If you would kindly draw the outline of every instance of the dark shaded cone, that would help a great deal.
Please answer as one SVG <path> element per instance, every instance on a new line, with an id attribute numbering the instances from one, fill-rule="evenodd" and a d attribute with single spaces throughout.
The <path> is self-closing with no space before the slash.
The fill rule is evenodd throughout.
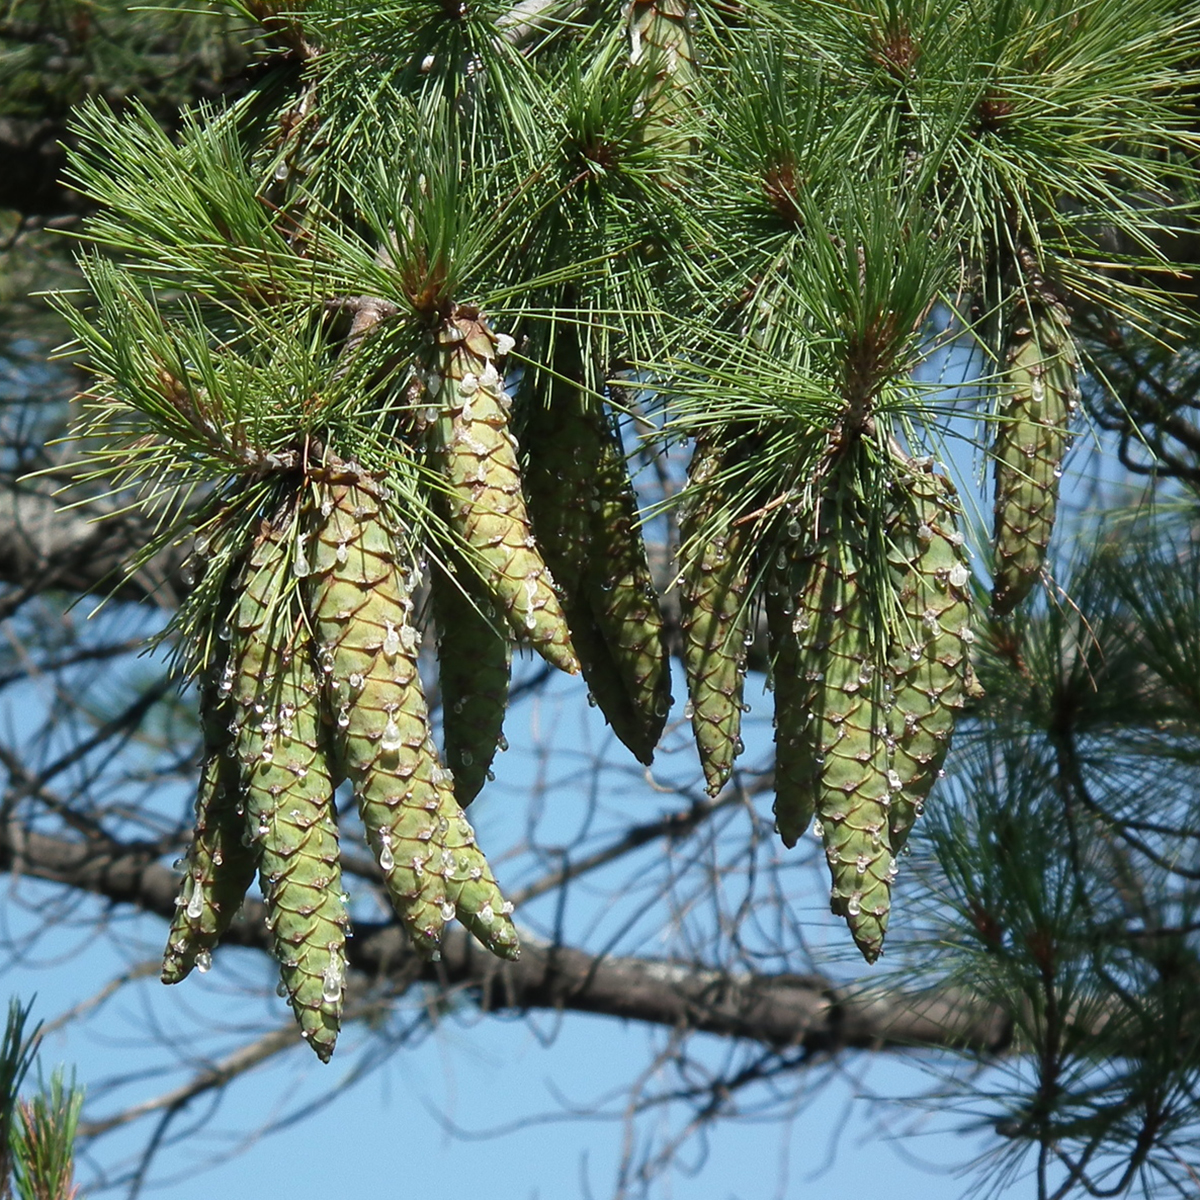
<path id="1" fill-rule="evenodd" d="M 671 707 L 670 677 L 663 635 L 663 618 L 651 575 L 640 526 L 637 504 L 619 434 L 602 412 L 591 414 L 600 448 L 592 515 L 593 548 L 583 574 L 583 587 L 635 715 L 637 737 L 626 742 L 642 762 L 650 763 Z"/>
<path id="2" fill-rule="evenodd" d="M 238 763 L 233 754 L 233 736 L 230 727 L 236 708 L 227 698 L 232 690 L 232 673 L 225 675 L 223 663 L 202 675 L 199 686 L 204 755 L 196 803 L 196 820 L 192 841 L 185 858 L 185 872 L 163 959 L 162 982 L 169 984 L 181 982 L 197 964 L 205 970 L 211 954 L 232 921 L 255 877 L 258 856 L 243 841 L 246 825 L 240 796 Z"/>
<path id="3" fill-rule="evenodd" d="M 498 615 L 488 601 L 464 594 L 461 584 L 437 567 L 432 577 L 433 612 L 438 630 L 439 681 L 441 695 L 445 761 L 453 772 L 455 797 L 464 809 L 482 789 L 501 739 L 510 678 L 511 642 Z"/>
<path id="4" fill-rule="evenodd" d="M 728 781 L 741 746 L 741 727 L 747 634 L 750 628 L 749 579 L 743 527 L 733 525 L 704 537 L 705 530 L 711 530 L 713 512 L 721 508 L 725 497 L 710 485 L 721 464 L 722 453 L 717 447 L 702 443 L 695 448 L 688 478 L 694 496 L 685 499 L 681 520 L 681 542 L 685 558 L 680 578 L 684 666 L 688 683 L 692 727 L 709 794 L 715 796 Z"/>
<path id="5" fill-rule="evenodd" d="M 525 482 L 533 521 L 541 551 L 559 586 L 563 606 L 590 693 L 616 735 L 642 763 L 649 764 L 666 718 L 659 710 L 670 703 L 665 659 L 655 666 L 656 651 L 661 659 L 661 621 L 656 596 L 611 594 L 625 580 L 634 580 L 640 589 L 649 579 L 644 575 L 645 552 L 629 490 L 602 502 L 600 488 L 624 478 L 623 489 L 629 488 L 624 465 L 602 467 L 611 457 L 611 436 L 602 413 L 594 412 L 591 399 L 576 378 L 583 372 L 573 333 L 563 333 L 556 343 L 555 368 L 562 377 L 553 382 L 550 404 L 531 415 L 525 438 L 528 460 Z M 611 563 L 612 540 L 624 528 L 628 538 Z"/>

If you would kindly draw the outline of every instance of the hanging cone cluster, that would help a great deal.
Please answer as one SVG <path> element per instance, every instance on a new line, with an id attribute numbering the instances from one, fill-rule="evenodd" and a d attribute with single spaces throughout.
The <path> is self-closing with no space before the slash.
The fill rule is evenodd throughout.
<path id="1" fill-rule="evenodd" d="M 736 524 L 715 531 L 713 518 L 722 508 L 727 497 L 712 484 L 726 455 L 715 443 L 703 442 L 696 446 L 688 473 L 692 498 L 681 513 L 681 538 L 686 560 L 680 579 L 683 655 L 688 684 L 691 722 L 709 794 L 715 796 L 730 778 L 735 760 L 742 747 L 740 735 L 747 640 L 750 624 L 748 539 L 743 527 Z"/>
<path id="2" fill-rule="evenodd" d="M 995 496 L 993 609 L 999 616 L 1012 612 L 1030 593 L 1042 569 L 1055 520 L 1062 463 L 1070 445 L 1069 425 L 1079 400 L 1078 378 L 1079 360 L 1066 309 L 1039 276 L 1030 281 L 1030 294 L 1018 303 L 1005 352 L 993 454 L 995 462 Z"/>
<path id="3" fill-rule="evenodd" d="M 163 980 L 177 983 L 194 965 L 204 970 L 257 867 L 284 989 L 305 1037 L 323 1061 L 331 1057 L 339 1028 L 345 981 L 345 942 L 349 922 L 340 877 L 333 790 L 349 778 L 391 901 L 420 953 L 435 959 L 445 923 L 456 917 L 493 953 L 513 959 L 519 950 L 510 912 L 455 796 L 452 773 L 440 766 L 416 663 L 418 636 L 411 619 L 417 572 L 408 568 L 404 539 L 385 517 L 378 484 L 351 463 L 325 464 L 281 504 L 276 522 L 265 522 L 237 580 L 238 598 L 222 635 L 230 644 L 218 683 L 201 689 L 206 756 L 198 802 L 197 830 L 164 959 Z"/>
<path id="4" fill-rule="evenodd" d="M 458 308 L 438 328 L 432 360 L 424 374 L 429 455 L 443 478 L 445 519 L 456 536 L 456 560 L 433 570 L 430 605 L 437 628 L 447 770 L 436 751 L 417 663 L 420 636 L 412 618 L 419 575 L 403 531 L 389 515 L 383 487 L 357 465 L 327 454 L 276 495 L 277 508 L 231 577 L 227 655 L 201 689 L 205 751 L 194 839 L 162 969 L 166 983 L 206 966 L 258 870 L 283 983 L 304 1036 L 323 1060 L 331 1055 L 340 1025 L 348 919 L 340 880 L 333 789 L 347 779 L 390 900 L 420 954 L 436 959 L 445 924 L 456 918 L 496 955 L 515 958 L 519 947 L 510 912 L 463 812 L 488 776 L 502 733 L 514 639 L 529 643 L 550 663 L 573 674 L 580 668 L 566 614 L 581 634 L 586 675 L 620 736 L 648 763 L 671 704 L 661 617 L 637 523 L 637 508 L 618 434 L 599 406 L 555 404 L 551 411 L 552 436 L 540 440 L 547 459 L 531 468 L 535 506 L 551 558 L 562 571 L 562 595 L 534 539 L 498 364 L 512 342 L 494 335 L 476 309 Z"/>
<path id="5" fill-rule="evenodd" d="M 835 489 L 823 499 L 819 526 L 809 539 L 785 537 L 771 568 L 765 601 L 773 667 L 776 730 L 775 821 L 784 844 L 794 846 L 816 815 L 831 871 L 831 910 L 844 917 L 861 952 L 870 963 L 882 952 L 898 855 L 944 760 L 956 714 L 973 683 L 969 661 L 969 574 L 954 521 L 953 492 L 947 480 L 907 463 L 897 469 L 887 529 L 889 579 L 877 579 L 869 572 L 868 527 L 860 501 Z"/>
<path id="6" fill-rule="evenodd" d="M 582 370 L 577 353 L 556 355 L 556 369 L 571 376 L 555 381 L 549 404 L 532 416 L 526 440 L 529 460 L 526 479 L 540 547 L 560 586 L 563 605 L 590 694 L 620 739 L 642 763 L 650 764 L 671 704 L 669 671 L 662 633 L 663 622 L 638 522 L 638 510 L 618 433 L 598 403 L 576 379 Z"/>

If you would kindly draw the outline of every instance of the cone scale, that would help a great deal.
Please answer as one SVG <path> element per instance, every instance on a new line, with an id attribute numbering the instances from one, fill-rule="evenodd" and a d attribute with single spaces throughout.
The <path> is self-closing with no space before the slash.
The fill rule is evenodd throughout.
<path id="1" fill-rule="evenodd" d="M 473 553 L 472 562 L 517 636 L 530 643 L 549 663 L 573 675 L 580 669 L 552 577 L 536 546 L 522 492 L 515 441 L 509 430 L 508 401 L 495 365 L 500 343 L 474 309 L 461 308 L 438 330 L 436 356 L 427 383 L 441 410 L 431 432 L 435 456 L 448 484 L 451 527 Z"/>
<path id="2" fill-rule="evenodd" d="M 444 924 L 455 916 L 495 954 L 516 958 L 517 940 L 507 905 L 454 795 L 451 772 L 442 769 L 431 735 L 428 713 L 417 665 L 418 634 L 411 621 L 414 579 L 397 562 L 401 542 L 382 514 L 376 485 L 350 464 L 328 471 L 315 489 L 315 509 L 308 514 L 311 530 L 305 589 L 310 616 L 318 643 L 325 696 L 333 721 L 333 738 L 338 764 L 352 783 L 369 843 L 382 871 L 390 899 L 420 954 L 436 958 Z"/>
<path id="3" fill-rule="evenodd" d="M 993 453 L 995 464 L 995 494 L 993 610 L 1001 616 L 1011 612 L 1029 595 L 1042 569 L 1055 520 L 1061 468 L 1070 444 L 1069 423 L 1078 404 L 1079 361 L 1066 309 L 1037 278 L 1030 285 L 1041 290 L 1018 304 L 1005 354 Z"/>
<path id="4" fill-rule="evenodd" d="M 688 683 L 692 727 L 709 794 L 715 796 L 728 781 L 741 746 L 740 737 L 747 634 L 750 627 L 749 581 L 742 526 L 732 525 L 701 540 L 723 498 L 708 486 L 721 463 L 721 451 L 709 443 L 696 446 L 689 472 L 689 483 L 697 492 L 684 509 L 680 536 L 688 558 L 680 577 L 684 667 Z"/>
<path id="5" fill-rule="evenodd" d="M 232 623 L 232 694 L 237 711 L 235 745 L 243 784 L 247 835 L 259 857 L 260 879 L 283 986 L 305 1038 L 324 1062 L 332 1055 L 340 1025 L 345 972 L 344 945 L 349 921 L 342 893 L 333 797 L 334 781 L 326 754 L 327 734 L 305 621 L 290 615 L 291 606 L 283 599 L 287 559 L 281 535 L 266 529 L 253 553 Z"/>

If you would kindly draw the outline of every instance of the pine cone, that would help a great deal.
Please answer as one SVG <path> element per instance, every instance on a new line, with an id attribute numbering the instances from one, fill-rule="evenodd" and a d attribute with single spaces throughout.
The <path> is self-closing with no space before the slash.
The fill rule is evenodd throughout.
<path id="1" fill-rule="evenodd" d="M 748 564 L 742 527 L 735 525 L 713 533 L 703 542 L 699 540 L 712 522 L 712 514 L 721 508 L 725 496 L 708 485 L 721 466 L 723 452 L 711 443 L 697 443 L 689 471 L 689 486 L 697 490 L 681 514 L 681 538 L 686 558 L 681 576 L 681 617 L 684 663 L 688 682 L 692 727 L 710 795 L 716 795 L 727 782 L 741 747 L 740 735 L 747 635 L 750 619 Z"/>
<path id="2" fill-rule="evenodd" d="M 253 881 L 257 867 L 257 854 L 243 842 L 246 825 L 240 796 L 238 763 L 232 753 L 234 737 L 229 727 L 235 713 L 234 705 L 224 698 L 232 689 L 232 676 L 223 676 L 223 662 L 202 677 L 199 688 L 204 755 L 196 803 L 195 831 L 185 859 L 185 873 L 163 960 L 162 981 L 168 984 L 181 982 L 197 964 L 204 970 L 213 951 L 233 919 Z"/>
<path id="3" fill-rule="evenodd" d="M 317 636 L 338 761 L 353 784 L 367 837 L 383 871 L 388 894 L 420 953 L 436 957 L 444 923 L 456 915 L 477 934 L 483 907 L 496 916 L 481 939 L 495 953 L 514 958 L 518 941 L 501 894 L 455 800 L 449 772 L 442 769 L 430 733 L 428 714 L 417 666 L 418 635 L 411 622 L 412 585 L 396 561 L 399 540 L 382 517 L 376 488 L 369 479 L 349 467 L 320 487 L 320 513 L 308 516 L 315 529 L 306 592 L 310 615 Z M 465 890 L 458 879 L 463 870 L 480 886 Z"/>
<path id="4" fill-rule="evenodd" d="M 783 752 L 783 764 L 776 767 L 776 816 L 785 843 L 794 843 L 816 809 L 832 878 L 831 909 L 846 919 L 856 943 L 869 963 L 880 954 L 890 909 L 890 885 L 895 873 L 888 837 L 888 811 L 895 786 L 889 772 L 883 680 L 877 653 L 879 616 L 859 572 L 865 561 L 861 524 L 850 502 L 834 495 L 826 499 L 826 525 L 810 550 L 797 541 L 785 548 L 786 574 L 779 582 L 778 599 L 767 598 L 776 695 L 777 753 Z M 793 604 L 790 628 L 786 625 L 787 605 Z"/>
<path id="5" fill-rule="evenodd" d="M 495 365 L 498 342 L 481 318 L 468 309 L 460 309 L 439 330 L 436 362 L 428 383 L 441 405 L 441 415 L 431 432 L 436 455 L 448 483 L 451 525 L 473 551 L 481 576 L 518 636 L 527 640 L 548 662 L 571 674 L 580 670 L 552 577 L 536 546 L 523 497 L 515 441 L 508 428 L 508 401 Z"/>
<path id="6" fill-rule="evenodd" d="M 953 486 L 942 476 L 920 469 L 903 471 L 895 484 L 895 500 L 888 524 L 889 560 L 900 608 L 892 639 L 891 667 L 893 702 L 889 725 L 895 743 L 891 766 L 902 786 L 893 796 L 889 817 L 892 854 L 898 854 L 938 775 L 949 747 L 956 716 L 974 687 L 970 664 L 970 573 L 955 520 L 956 502 Z"/>
<path id="7" fill-rule="evenodd" d="M 556 343 L 555 368 L 563 378 L 554 380 L 550 405 L 531 415 L 526 440 L 529 463 L 526 479 L 532 517 L 541 551 L 559 586 L 563 606 L 588 689 L 618 737 L 642 763 L 650 764 L 670 706 L 669 675 L 661 634 L 662 619 L 650 577 L 637 518 L 636 505 L 619 441 L 597 404 L 574 379 L 584 371 L 572 334 L 564 333 Z"/>
<path id="8" fill-rule="evenodd" d="M 1069 329 L 1070 319 L 1063 305 L 1053 298 L 1043 283 L 1040 294 L 1018 305 L 1008 342 L 993 453 L 995 461 L 995 498 L 993 611 L 1002 616 L 1014 610 L 1031 591 L 1044 562 L 1055 519 L 1061 466 L 1070 444 L 1069 423 L 1078 403 L 1078 354 Z"/>
<path id="9" fill-rule="evenodd" d="M 663 621 L 638 520 L 637 504 L 618 431 L 602 412 L 593 414 L 592 423 L 599 450 L 592 515 L 592 547 L 582 579 L 585 594 L 635 714 L 637 746 L 627 743 L 641 762 L 649 764 L 671 707 L 670 676 L 663 636 Z"/>
<path id="10" fill-rule="evenodd" d="M 333 793 L 335 784 L 326 758 L 327 731 L 304 621 L 292 618 L 283 597 L 286 557 L 279 534 L 266 529 L 252 556 L 233 622 L 233 697 L 238 708 L 236 746 L 242 774 L 248 832 L 259 855 L 260 880 L 283 982 L 303 1035 L 324 1062 L 331 1057 L 339 1030 L 345 969 L 344 944 L 349 921 L 342 894 Z"/>
<path id="11" fill-rule="evenodd" d="M 438 567 L 432 575 L 432 599 L 434 615 L 439 632 L 438 650 L 445 760 L 453 772 L 455 797 L 463 809 L 475 798 L 486 780 L 502 734 L 510 678 L 511 640 L 497 625 L 499 617 L 490 602 L 476 595 L 464 595 L 462 573 L 456 581 Z"/>

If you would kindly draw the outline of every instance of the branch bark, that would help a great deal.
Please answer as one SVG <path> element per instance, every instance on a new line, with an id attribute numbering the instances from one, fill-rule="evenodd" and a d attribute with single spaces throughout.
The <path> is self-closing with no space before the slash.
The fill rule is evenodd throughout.
<path id="1" fill-rule="evenodd" d="M 840 988 L 822 976 L 756 975 L 715 970 L 697 964 L 636 957 L 599 956 L 576 948 L 548 943 L 524 932 L 521 960 L 505 964 L 489 955 L 460 927 L 447 932 L 441 962 L 418 967 L 403 932 L 394 924 L 359 925 L 349 947 L 349 964 L 361 987 L 385 978 L 405 984 L 414 979 L 471 994 L 482 1011 L 505 1012 L 541 1009 L 583 1012 L 677 1029 L 687 1029 L 828 1055 L 844 1049 L 897 1050 L 949 1048 L 1001 1054 L 1008 1046 L 1012 1024 L 1005 1013 L 954 990 L 914 994 Z M 84 843 L 28 830 L 11 821 L 0 836 L 0 870 L 57 883 L 167 918 L 173 914 L 180 879 L 158 861 L 162 847 L 94 838 Z M 248 900 L 225 942 L 270 953 L 262 903 Z"/>
<path id="2" fill-rule="evenodd" d="M 86 506 L 62 510 L 62 501 L 48 490 L 7 482 L 0 486 L 0 581 L 14 586 L 24 597 L 54 590 L 103 595 L 111 593 L 120 600 L 149 601 L 163 607 L 175 607 L 182 593 L 179 574 L 184 554 L 178 547 L 161 554 L 134 577 L 121 582 L 122 567 L 151 536 L 151 527 L 131 513 L 97 520 L 103 514 Z"/>

